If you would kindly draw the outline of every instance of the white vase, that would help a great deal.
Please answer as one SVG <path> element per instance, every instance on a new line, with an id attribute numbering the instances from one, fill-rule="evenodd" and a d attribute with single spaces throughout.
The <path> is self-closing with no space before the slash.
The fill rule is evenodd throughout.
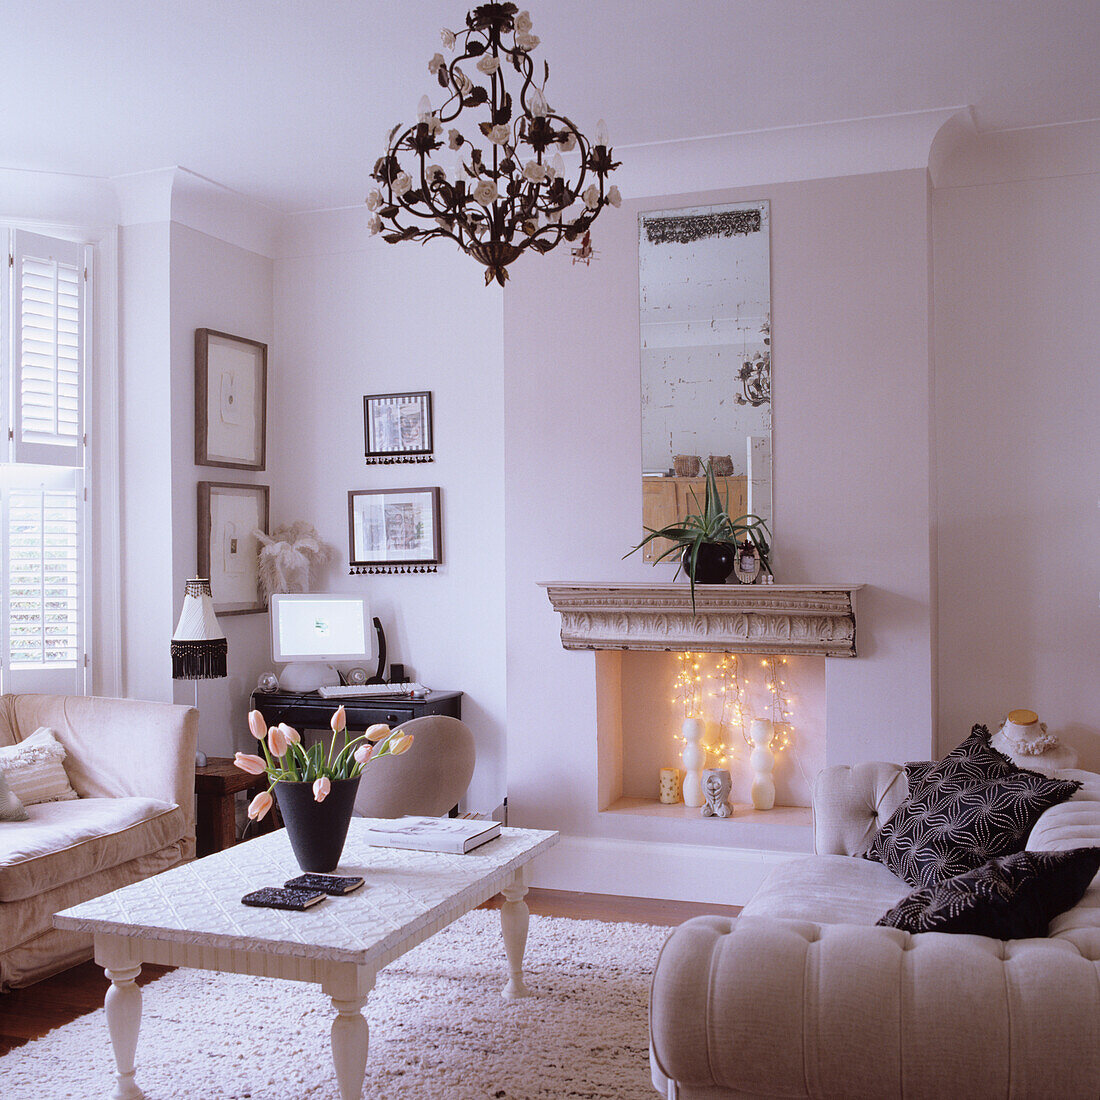
<path id="1" fill-rule="evenodd" d="M 705 722 L 697 718 L 686 718 L 682 727 L 682 733 L 686 743 L 682 751 L 682 761 L 684 769 L 683 786 L 683 800 L 686 806 L 698 808 L 704 804 L 705 800 L 702 784 L 702 771 L 705 766 L 707 754 L 702 742 L 705 735 Z"/>
<path id="2" fill-rule="evenodd" d="M 750 755 L 749 762 L 754 772 L 750 795 L 755 810 L 769 810 L 775 806 L 775 788 L 773 774 L 775 756 L 770 747 L 774 731 L 773 722 L 765 719 L 754 719 L 750 726 L 750 738 L 754 747 Z"/>

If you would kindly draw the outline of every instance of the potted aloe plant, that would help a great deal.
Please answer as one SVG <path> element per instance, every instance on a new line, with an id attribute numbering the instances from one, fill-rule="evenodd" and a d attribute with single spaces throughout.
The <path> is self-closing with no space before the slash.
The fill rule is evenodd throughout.
<path id="1" fill-rule="evenodd" d="M 643 548 L 655 539 L 666 539 L 672 544 L 656 558 L 654 563 L 678 554 L 679 565 L 689 576 L 693 611 L 695 607 L 695 584 L 722 584 L 733 570 L 739 540 L 749 540 L 755 548 L 763 569 L 769 570 L 768 529 L 763 520 L 751 513 L 732 519 L 728 511 L 728 495 L 723 499 L 710 461 L 705 466 L 704 500 L 701 504 L 693 489 L 691 493 L 696 510 L 659 529 L 645 528 L 648 533 L 624 558 Z"/>
<path id="2" fill-rule="evenodd" d="M 327 750 L 321 741 L 306 749 L 297 730 L 284 723 L 268 728 L 261 712 L 249 712 L 249 727 L 264 756 L 237 752 L 233 764 L 252 775 L 266 774 L 270 784 L 267 790 L 257 794 L 247 808 L 250 820 L 261 820 L 273 807 L 273 790 L 297 861 L 305 872 L 329 872 L 337 867 L 347 834 L 362 771 L 371 761 L 408 751 L 414 736 L 381 724 L 369 727 L 363 735 L 348 739 L 345 707 L 339 706 L 330 720 L 333 736 Z"/>

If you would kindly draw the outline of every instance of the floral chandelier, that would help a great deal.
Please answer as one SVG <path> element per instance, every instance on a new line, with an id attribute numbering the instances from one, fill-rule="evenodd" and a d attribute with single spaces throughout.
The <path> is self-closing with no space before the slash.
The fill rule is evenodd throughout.
<path id="1" fill-rule="evenodd" d="M 477 6 L 466 18 L 467 30 L 440 32 L 444 47 L 456 54 L 451 62 L 437 52 L 427 66 L 443 90 L 445 102 L 436 110 L 427 95 L 420 100 L 417 123 L 402 131 L 399 123 L 388 135 L 386 152 L 377 162 L 371 177 L 380 184 L 367 195 L 371 231 L 389 243 L 447 237 L 485 266 L 485 285 L 495 280 L 503 286 L 508 276 L 507 266 L 529 248 L 545 253 L 584 234 L 605 205 L 620 206 L 619 188 L 606 185 L 607 175 L 617 167 L 602 119 L 591 143 L 569 119 L 555 112 L 547 102 L 544 90 L 550 67 L 544 64 L 542 84 L 535 83 L 532 53 L 539 44 L 529 14 L 510 3 L 488 3 Z M 481 108 L 487 116 L 464 134 L 454 124 L 462 113 Z M 505 71 L 511 67 L 522 82 L 515 98 L 505 89 Z M 580 151 L 575 179 L 567 173 L 562 154 Z M 446 147 L 456 158 L 451 173 L 440 163 L 446 126 Z"/>

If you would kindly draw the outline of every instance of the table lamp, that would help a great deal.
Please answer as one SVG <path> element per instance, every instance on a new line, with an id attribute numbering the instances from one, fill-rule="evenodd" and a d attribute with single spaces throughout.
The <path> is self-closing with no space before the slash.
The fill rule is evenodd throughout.
<path id="1" fill-rule="evenodd" d="M 216 617 L 209 579 L 193 578 L 186 582 L 183 606 L 171 643 L 172 675 L 174 680 L 195 680 L 195 705 L 198 709 L 198 679 L 223 678 L 227 676 L 227 639 Z M 197 766 L 206 765 L 206 754 L 199 752 L 196 758 Z"/>

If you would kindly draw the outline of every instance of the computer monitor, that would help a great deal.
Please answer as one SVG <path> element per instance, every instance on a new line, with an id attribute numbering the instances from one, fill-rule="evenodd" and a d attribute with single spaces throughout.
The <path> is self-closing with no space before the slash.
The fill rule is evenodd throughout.
<path id="1" fill-rule="evenodd" d="M 368 599 L 362 596 L 308 593 L 304 594 L 274 594 L 270 601 L 270 614 L 273 661 L 287 663 L 280 675 L 280 687 L 290 691 L 310 691 L 322 686 L 335 685 L 341 682 L 332 662 L 366 663 L 374 656 L 374 640 Z"/>

